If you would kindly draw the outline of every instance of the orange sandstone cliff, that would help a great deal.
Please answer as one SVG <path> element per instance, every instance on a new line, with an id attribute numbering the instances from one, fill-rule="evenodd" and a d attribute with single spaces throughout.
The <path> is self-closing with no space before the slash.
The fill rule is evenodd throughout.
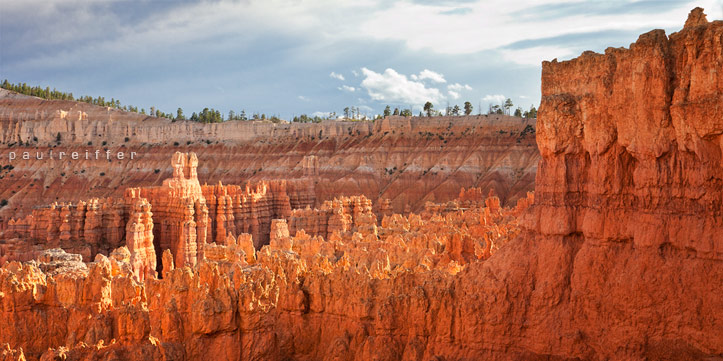
<path id="1" fill-rule="evenodd" d="M 534 194 L 520 199 L 516 208 L 504 208 L 494 196 L 484 197 L 483 189 L 458 189 L 456 201 L 426 203 L 418 214 L 390 215 L 385 201 L 381 218 L 370 210 L 369 197 L 339 197 L 319 206 L 278 208 L 269 225 L 269 244 L 256 249 L 252 234 L 225 232 L 237 219 L 224 198 L 240 191 L 213 189 L 182 199 L 188 214 L 196 217 L 196 201 L 216 196 L 216 237 L 224 241 L 202 244 L 195 265 L 172 248 L 160 249 L 161 277 L 139 277 L 128 246 L 95 255 L 91 263 L 58 249 L 44 250 L 32 262 L 11 261 L 0 269 L 0 351 L 5 359 L 88 359 L 411 360 L 714 360 L 723 356 L 723 219 L 722 215 L 723 91 L 723 21 L 708 22 L 700 9 L 695 9 L 681 31 L 666 37 L 660 30 L 645 34 L 628 49 L 608 49 L 605 54 L 586 53 L 572 61 L 543 63 L 542 102 L 536 135 L 541 155 Z M 129 207 L 132 240 L 139 245 L 149 227 L 142 219 L 157 217 L 152 200 L 150 214 L 141 207 Z M 187 178 L 184 165 L 183 178 L 176 174 L 163 187 Z M 178 155 L 186 164 L 195 164 L 192 156 Z M 182 223 L 174 215 L 171 229 Z"/>

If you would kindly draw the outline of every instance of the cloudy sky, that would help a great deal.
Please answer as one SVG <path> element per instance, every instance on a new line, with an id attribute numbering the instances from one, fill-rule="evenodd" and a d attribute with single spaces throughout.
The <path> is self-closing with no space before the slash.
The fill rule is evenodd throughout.
<path id="1" fill-rule="evenodd" d="M 568 59 L 586 50 L 602 51 L 607 47 L 628 46 L 641 33 L 660 27 L 668 33 L 679 30 L 693 6 L 705 7 L 709 20 L 723 19 L 723 0 L 681 1 L 610 1 L 408 0 L 223 0 L 211 1 L 171 0 L 3 0 L 0 4 L 0 78 L 82 94 L 120 99 L 122 103 L 174 112 L 180 105 L 187 115 L 208 106 L 218 109 L 275 114 L 288 119 L 297 114 L 341 113 L 345 106 L 356 106 L 369 115 L 380 113 L 385 106 L 414 107 L 415 115 L 428 99 L 438 108 L 470 101 L 476 109 L 508 97 L 526 109 L 539 103 L 541 60 Z"/>

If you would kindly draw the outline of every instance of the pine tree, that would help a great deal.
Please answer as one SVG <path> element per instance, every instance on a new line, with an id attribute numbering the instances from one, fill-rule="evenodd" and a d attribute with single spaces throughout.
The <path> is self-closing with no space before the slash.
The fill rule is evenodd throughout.
<path id="1" fill-rule="evenodd" d="M 424 110 L 427 114 L 428 117 L 431 117 L 434 110 L 433 109 L 433 105 L 431 102 L 427 101 L 424 106 Z M 420 113 L 421 115 L 421 112 Z"/>
<path id="2" fill-rule="evenodd" d="M 452 109 L 452 115 L 457 116 L 459 115 L 460 111 L 460 107 L 457 105 L 455 105 Z"/>
<path id="3" fill-rule="evenodd" d="M 472 104 L 468 101 L 467 100 L 464 104 L 464 111 L 465 115 L 469 115 L 472 113 L 473 109 L 473 108 Z"/>
<path id="4" fill-rule="evenodd" d="M 504 114 L 509 115 L 510 113 L 510 109 L 513 105 L 513 104 L 510 98 L 507 98 L 503 105 L 504 110 Z"/>

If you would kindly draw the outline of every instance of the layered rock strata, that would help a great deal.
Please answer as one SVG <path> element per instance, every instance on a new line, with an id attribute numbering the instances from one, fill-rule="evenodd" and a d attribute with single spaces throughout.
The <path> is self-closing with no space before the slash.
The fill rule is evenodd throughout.
<path id="1" fill-rule="evenodd" d="M 126 188 L 160 185 L 164 179 L 172 178 L 174 170 L 167 161 L 177 151 L 196 153 L 201 166 L 197 169 L 201 183 L 245 184 L 271 180 L 304 181 L 312 187 L 287 190 L 292 202 L 308 203 L 313 208 L 321 208 L 323 201 L 342 196 L 364 195 L 376 204 L 382 199 L 389 199 L 390 212 L 421 211 L 426 201 L 439 202 L 453 200 L 461 187 L 494 188 L 504 204 L 512 205 L 532 189 L 539 154 L 534 141 L 535 120 L 496 115 L 445 117 L 391 117 L 370 122 L 327 121 L 316 124 L 253 122 L 236 121 L 212 124 L 161 119 L 68 101 L 50 101 L 24 96 L 14 96 L 0 88 L 0 199 L 8 200 L 8 205 L 0 208 L 0 230 L 10 219 L 31 214 L 33 205 L 93 198 L 121 198 Z M 79 159 L 71 159 L 74 151 Z M 11 151 L 16 158 L 10 161 Z M 116 156 L 123 152 L 123 160 Z"/>

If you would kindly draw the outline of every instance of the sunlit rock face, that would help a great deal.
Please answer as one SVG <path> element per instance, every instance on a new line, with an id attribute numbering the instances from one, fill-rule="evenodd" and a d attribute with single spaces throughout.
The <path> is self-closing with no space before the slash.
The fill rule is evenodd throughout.
<path id="1" fill-rule="evenodd" d="M 684 29 L 667 37 L 661 29 L 641 35 L 628 49 L 610 48 L 603 54 L 586 53 L 572 61 L 542 63 L 542 99 L 536 136 L 542 157 L 536 179 L 535 204 L 526 222 L 528 229 L 522 237 L 531 241 L 523 246 L 538 254 L 538 261 L 529 263 L 538 277 L 525 298 L 530 299 L 529 322 L 539 326 L 538 351 L 589 358 L 639 359 L 686 358 L 695 359 L 722 353 L 723 341 L 717 329 L 723 320 L 721 295 L 723 271 L 723 162 L 723 21 L 708 22 L 700 8 L 692 11 Z M 542 309 L 534 313 L 538 300 L 554 307 L 557 320 L 547 319 Z M 542 331 L 554 327 L 566 329 L 566 333 Z M 544 266 L 557 271 L 542 278 Z"/>

